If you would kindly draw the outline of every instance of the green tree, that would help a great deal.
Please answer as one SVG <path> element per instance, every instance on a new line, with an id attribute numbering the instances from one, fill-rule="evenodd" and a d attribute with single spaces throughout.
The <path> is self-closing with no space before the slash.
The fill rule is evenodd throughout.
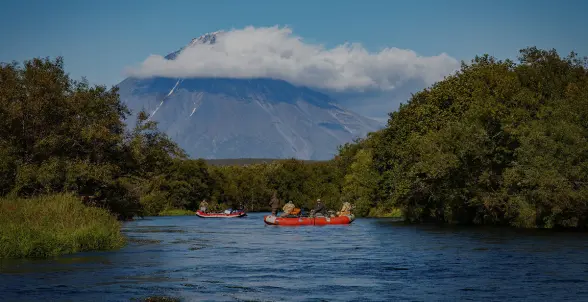
<path id="1" fill-rule="evenodd" d="M 562 59 L 555 50 L 545 51 L 533 47 L 522 50 L 519 65 L 509 60 L 501 61 L 487 55 L 476 57 L 471 64 L 463 63 L 460 71 L 416 94 L 396 112 L 391 113 L 387 127 L 359 141 L 341 148 L 339 161 L 341 170 L 345 171 L 346 185 L 372 179 L 372 176 L 355 177 L 358 171 L 376 173 L 375 189 L 372 198 L 373 202 L 401 208 L 409 221 L 432 220 L 461 223 L 504 224 L 527 227 L 586 227 L 586 143 L 588 88 L 587 60 L 574 54 Z M 366 161 L 353 158 L 361 154 L 358 150 L 372 150 L 373 165 L 358 164 Z M 355 194 L 357 190 L 344 187 L 344 195 Z"/>
<path id="2" fill-rule="evenodd" d="M 350 165 L 349 174 L 345 175 L 342 195 L 344 201 L 350 202 L 355 205 L 355 211 L 358 216 L 366 216 L 374 205 L 375 207 L 374 195 L 378 182 L 378 175 L 372 166 L 372 154 L 370 149 L 361 149 L 355 154 L 353 163 Z"/>
<path id="3" fill-rule="evenodd" d="M 36 58 L 25 62 L 22 66 L 16 63 L 0 64 L 0 173 L 0 195 L 12 194 L 22 196 L 30 196 L 68 191 L 93 197 L 91 204 L 107 208 L 124 219 L 142 213 L 141 196 L 150 192 L 148 182 L 152 179 L 164 174 L 175 159 L 185 158 L 183 151 L 166 136 L 157 130 L 156 124 L 148 121 L 144 113 L 139 114 L 138 123 L 133 132 L 127 133 L 124 121 L 130 112 L 120 100 L 117 87 L 109 89 L 103 86 L 90 87 L 86 81 L 72 81 L 64 71 L 62 57 L 54 60 Z"/>

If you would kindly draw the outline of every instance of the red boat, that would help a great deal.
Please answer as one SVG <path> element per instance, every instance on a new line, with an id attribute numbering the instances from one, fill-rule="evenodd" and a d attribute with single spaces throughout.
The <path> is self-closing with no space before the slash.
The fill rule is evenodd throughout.
<path id="1" fill-rule="evenodd" d="M 246 212 L 242 211 L 234 211 L 230 213 L 221 212 L 219 213 L 206 213 L 199 210 L 196 210 L 196 215 L 202 218 L 235 218 L 247 216 Z"/>
<path id="2" fill-rule="evenodd" d="M 269 225 L 297 226 L 300 225 L 336 225 L 349 224 L 355 220 L 354 213 L 349 215 L 344 215 L 336 217 L 281 217 L 270 215 L 264 216 L 264 222 Z"/>

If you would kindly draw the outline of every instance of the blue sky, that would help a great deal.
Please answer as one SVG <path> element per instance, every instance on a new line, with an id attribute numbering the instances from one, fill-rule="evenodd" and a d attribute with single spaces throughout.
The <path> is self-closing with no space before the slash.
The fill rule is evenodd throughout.
<path id="1" fill-rule="evenodd" d="M 575 0 L 561 1 L 528 1 L 518 0 L 506 1 L 452 0 L 447 1 L 421 0 L 405 1 L 381 0 L 348 1 L 313 0 L 281 1 L 257 0 L 243 1 L 213 0 L 207 1 L 173 0 L 167 1 L 137 0 L 98 1 L 62 0 L 43 1 L 21 0 L 3 0 L 0 5 L 3 16 L 0 20 L 0 62 L 20 61 L 34 57 L 64 56 L 67 71 L 76 79 L 86 76 L 91 83 L 113 85 L 124 79 L 122 72 L 125 67 L 138 64 L 152 54 L 164 55 L 183 46 L 193 38 L 207 32 L 249 26 L 288 26 L 306 41 L 332 47 L 347 42 L 360 42 L 370 51 L 377 51 L 385 47 L 395 47 L 412 50 L 423 56 L 437 55 L 443 52 L 459 60 L 469 60 L 477 54 L 489 53 L 500 58 L 516 58 L 519 49 L 533 45 L 543 48 L 554 48 L 566 54 L 573 50 L 583 55 L 588 55 L 588 41 L 585 31 L 588 27 L 588 1 Z"/>

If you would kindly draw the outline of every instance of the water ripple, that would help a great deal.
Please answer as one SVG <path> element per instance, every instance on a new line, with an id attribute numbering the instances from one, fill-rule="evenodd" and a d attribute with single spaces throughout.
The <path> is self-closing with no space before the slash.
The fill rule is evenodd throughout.
<path id="1" fill-rule="evenodd" d="M 261 214 L 253 213 L 247 217 L 231 220 L 204 219 L 195 217 L 159 217 L 125 223 L 124 231 L 130 242 L 125 248 L 116 251 L 83 253 L 44 260 L 0 260 L 0 290 L 3 301 L 69 300 L 74 301 L 125 301 L 152 296 L 178 297 L 185 301 L 479 301 L 573 301 L 588 300 L 588 292 L 584 289 L 588 278 L 588 235 L 581 233 L 564 233 L 525 231 L 496 228 L 471 228 L 405 225 L 388 219 L 357 219 L 352 225 L 317 227 L 278 227 L 264 225 Z"/>

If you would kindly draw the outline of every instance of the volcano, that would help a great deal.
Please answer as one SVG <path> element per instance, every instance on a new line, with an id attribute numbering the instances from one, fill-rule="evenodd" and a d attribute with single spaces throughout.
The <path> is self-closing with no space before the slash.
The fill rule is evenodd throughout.
<path id="1" fill-rule="evenodd" d="M 243 79 L 229 78 L 174 78 L 158 77 L 142 78 L 130 77 L 117 84 L 121 100 L 133 112 L 126 124 L 130 127 L 134 126 L 137 112 L 146 110 L 150 120 L 158 122 L 158 128 L 172 139 L 193 158 L 216 159 L 239 158 L 295 158 L 303 160 L 324 160 L 332 158 L 337 152 L 337 147 L 379 129 L 383 126 L 380 122 L 364 117 L 343 107 L 333 98 L 328 95 L 306 87 L 296 86 L 283 80 L 266 78 Z M 172 61 L 186 48 L 201 44 L 213 44 L 222 32 L 216 32 L 207 34 L 193 40 L 183 48 L 169 54 L 165 58 Z"/>

